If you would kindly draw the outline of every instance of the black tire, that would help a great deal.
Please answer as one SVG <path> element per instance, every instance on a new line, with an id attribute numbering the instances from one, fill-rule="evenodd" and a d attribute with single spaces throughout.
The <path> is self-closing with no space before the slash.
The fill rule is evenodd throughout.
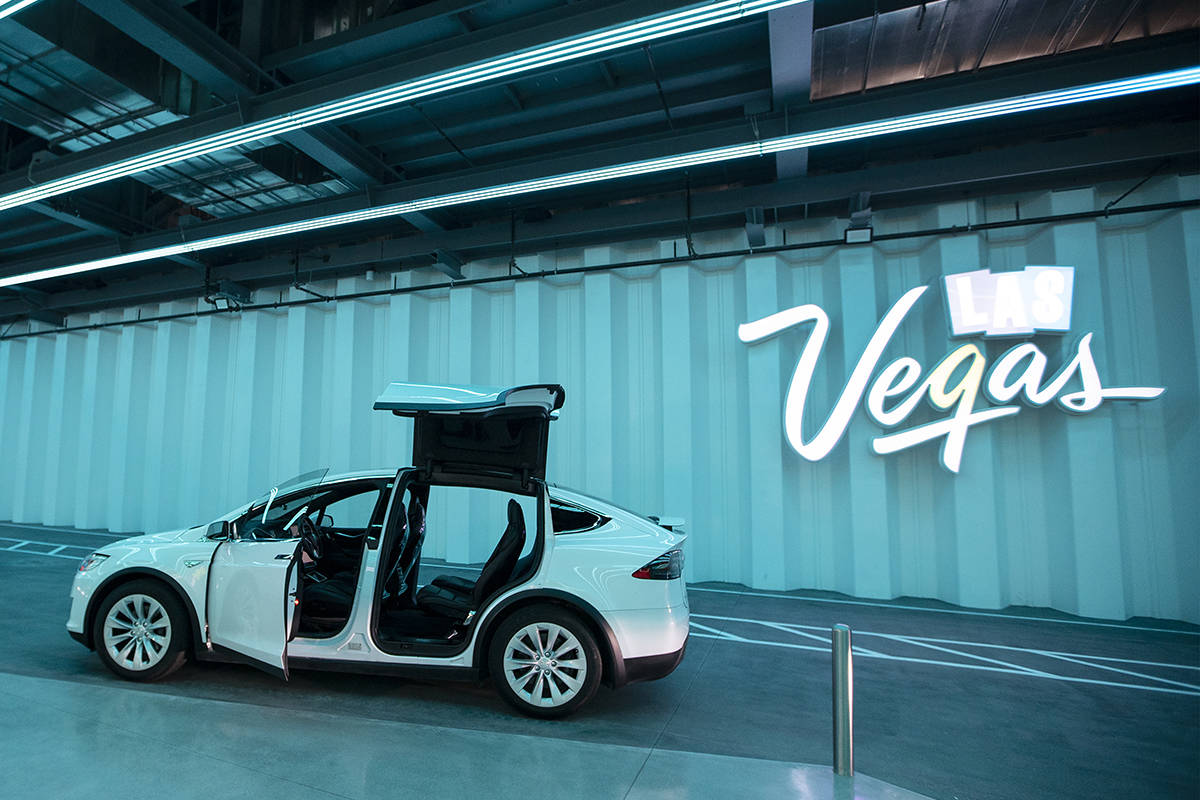
<path id="1" fill-rule="evenodd" d="M 575 613 L 554 604 L 541 604 L 518 610 L 501 622 L 491 639 L 488 655 L 489 672 L 500 696 L 521 713 L 533 717 L 545 719 L 562 718 L 574 712 L 594 695 L 601 681 L 602 661 L 600 649 L 588 625 Z M 504 665 L 506 656 L 516 641 L 531 651 L 534 634 L 542 645 L 540 661 L 532 652 L 513 651 L 520 661 L 529 660 L 530 667 L 507 672 Z M 511 684 L 510 680 L 522 687 L 520 691 Z"/>
<path id="2" fill-rule="evenodd" d="M 161 582 L 152 579 L 140 578 L 119 586 L 108 593 L 97 608 L 92 624 L 93 643 L 102 662 L 116 675 L 129 681 L 146 682 L 160 680 L 180 668 L 187 660 L 189 638 L 191 634 L 189 617 L 176 593 Z M 116 644 L 120 656 L 132 638 L 123 633 L 124 629 L 134 630 L 139 623 L 126 612 L 132 607 L 144 609 L 148 632 L 141 645 L 135 643 L 126 661 L 130 666 L 122 665 L 110 652 L 110 644 Z M 113 627 L 114 637 L 106 639 L 106 622 L 114 606 L 127 601 L 125 608 L 118 612 L 120 627 Z M 137 667 L 140 646 L 141 661 L 153 663 L 143 668 Z M 170 626 L 161 625 L 164 614 Z M 152 602 L 146 602 L 138 598 L 149 598 Z M 151 641 L 150 634 L 157 638 Z M 132 621 L 135 625 L 125 625 Z"/>

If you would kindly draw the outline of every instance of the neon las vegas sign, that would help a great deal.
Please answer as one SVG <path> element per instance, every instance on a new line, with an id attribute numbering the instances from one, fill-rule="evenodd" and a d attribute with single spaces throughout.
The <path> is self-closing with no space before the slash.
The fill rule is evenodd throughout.
<path id="1" fill-rule="evenodd" d="M 1022 342 L 1005 351 L 988 369 L 986 356 L 975 343 L 962 343 L 927 372 L 915 358 L 903 355 L 879 369 L 880 358 L 903 321 L 930 287 L 921 285 L 906 292 L 884 316 L 856 364 L 824 424 L 815 434 L 804 430 L 803 419 L 810 386 L 829 331 L 829 316 L 815 304 L 799 305 L 738 326 L 740 340 L 751 344 L 809 322 L 814 324 L 797 364 L 785 398 L 784 425 L 787 441 L 798 454 L 811 461 L 822 460 L 838 444 L 861 401 L 870 418 L 886 429 L 898 429 L 872 439 L 874 453 L 891 454 L 929 441 L 941 440 L 940 462 L 953 474 L 959 471 L 965 439 L 970 427 L 1019 413 L 1023 405 L 1038 408 L 1054 402 L 1064 411 L 1081 414 L 1093 411 L 1107 400 L 1148 400 L 1162 395 L 1163 387 L 1104 387 L 1091 350 L 1093 333 L 1087 332 L 1077 341 L 1073 357 L 1048 376 L 1049 358 L 1034 342 Z M 1064 333 L 1070 329 L 1074 268 L 1057 266 L 1029 266 L 1019 272 L 970 271 L 943 277 L 953 336 L 1028 336 L 1040 331 Z M 925 424 L 901 428 L 923 399 L 946 416 Z M 1077 378 L 1079 388 L 1067 392 L 1068 384 Z M 982 393 L 986 407 L 975 407 Z"/>

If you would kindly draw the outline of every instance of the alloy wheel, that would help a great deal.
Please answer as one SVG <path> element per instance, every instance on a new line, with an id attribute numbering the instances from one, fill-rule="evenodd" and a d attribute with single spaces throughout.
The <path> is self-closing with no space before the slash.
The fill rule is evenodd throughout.
<path id="1" fill-rule="evenodd" d="M 508 684 L 518 697 L 533 706 L 551 708 L 565 704 L 575 697 L 583 686 L 587 676 L 587 658 L 579 641 L 571 631 L 555 623 L 534 623 L 519 629 L 509 640 L 504 652 L 503 671 Z"/>
<path id="2" fill-rule="evenodd" d="M 118 665 L 130 671 L 144 671 L 159 663 L 170 645 L 172 632 L 170 617 L 163 605 L 157 599 L 145 594 L 131 594 L 120 599 L 111 608 L 105 618 L 103 628 L 103 643 L 110 658 Z"/>

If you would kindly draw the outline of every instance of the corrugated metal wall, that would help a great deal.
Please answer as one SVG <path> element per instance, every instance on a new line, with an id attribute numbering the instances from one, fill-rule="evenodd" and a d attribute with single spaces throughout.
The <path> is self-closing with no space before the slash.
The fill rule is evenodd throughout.
<path id="1" fill-rule="evenodd" d="M 490 383 L 557 381 L 567 386 L 567 406 L 552 432 L 550 477 L 642 511 L 685 516 L 691 534 L 689 578 L 731 581 L 762 589 L 818 588 L 877 598 L 919 595 L 977 607 L 1046 606 L 1097 617 L 1152 616 L 1200 621 L 1198 448 L 1199 211 L 1178 211 L 718 260 L 394 296 L 0 341 L 0 519 L 129 531 L 163 529 L 206 520 L 295 473 L 325 464 L 337 470 L 406 463 L 411 452 L 406 422 L 369 409 L 388 380 Z M 1105 384 L 1167 386 L 1164 397 L 1144 403 L 1111 403 L 1084 417 L 1047 407 L 971 428 L 958 476 L 940 468 L 936 443 L 884 457 L 868 449 L 880 429 L 858 411 L 843 442 L 821 463 L 804 462 L 786 443 L 781 421 L 784 394 L 807 334 L 798 330 L 749 346 L 737 340 L 737 325 L 804 302 L 822 305 L 833 325 L 811 394 L 821 422 L 885 310 L 908 289 L 972 267 L 1020 268 L 1030 263 L 1075 266 L 1074 333 L 1096 331 L 1095 354 Z M 875 214 L 878 233 L 1013 217 L 1066 213 L 1100 208 L 1124 187 L 1023 196 Z M 941 301 L 930 291 L 904 323 L 884 358 L 913 355 L 928 369 L 952 348 Z M 521 262 L 538 269 L 671 255 L 677 242 L 657 242 L 550 254 Z M 428 554 L 472 561 L 484 557 L 497 525 L 480 518 L 471 542 L 450 541 L 431 528 Z M 1171 178 L 1151 184 L 1125 204 L 1197 195 L 1196 181 Z M 840 236 L 841 223 L 789 227 L 789 241 Z M 696 241 L 700 251 L 739 246 L 739 231 Z M 1038 338 L 1055 365 L 1075 338 Z M 177 304 L 121 312 L 127 318 L 196 308 Z M 380 288 L 380 281 L 342 280 L 338 291 Z M 994 360 L 1006 343 L 981 344 Z M 473 274 L 504 267 L 476 263 Z"/>

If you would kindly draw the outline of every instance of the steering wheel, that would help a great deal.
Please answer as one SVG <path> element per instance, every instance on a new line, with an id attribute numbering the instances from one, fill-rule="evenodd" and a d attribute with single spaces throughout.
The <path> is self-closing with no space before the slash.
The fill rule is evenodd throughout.
<path id="1" fill-rule="evenodd" d="M 315 562 L 322 557 L 323 551 L 319 530 L 307 515 L 301 515 L 296 523 L 300 534 L 302 547 Z"/>

